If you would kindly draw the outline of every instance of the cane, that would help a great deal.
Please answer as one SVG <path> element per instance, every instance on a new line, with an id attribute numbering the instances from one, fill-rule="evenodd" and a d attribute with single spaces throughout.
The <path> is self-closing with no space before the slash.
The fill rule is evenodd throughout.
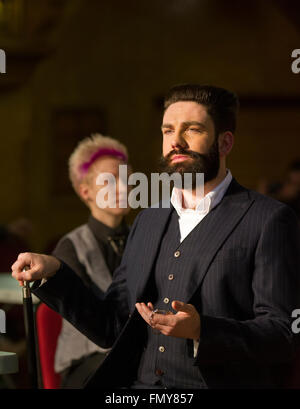
<path id="1" fill-rule="evenodd" d="M 25 281 L 23 288 L 23 298 L 24 316 L 25 330 L 27 342 L 27 350 L 28 370 L 31 382 L 32 389 L 38 389 L 38 384 L 37 361 L 36 351 L 35 328 L 35 324 L 33 310 L 33 306 L 31 292 L 29 282 Z M 28 267 L 26 267 L 22 270 L 24 271 L 28 270 Z"/>

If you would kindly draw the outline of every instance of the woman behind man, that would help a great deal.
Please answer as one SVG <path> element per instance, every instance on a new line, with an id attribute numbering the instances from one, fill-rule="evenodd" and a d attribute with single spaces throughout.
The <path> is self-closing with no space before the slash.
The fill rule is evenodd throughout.
<path id="1" fill-rule="evenodd" d="M 71 267 L 87 286 L 101 297 L 109 286 L 112 280 L 112 273 L 120 263 L 129 230 L 123 218 L 130 210 L 127 204 L 127 193 L 123 193 L 122 183 L 119 177 L 119 165 L 128 163 L 128 156 L 126 147 L 115 139 L 98 134 L 94 134 L 80 142 L 70 157 L 69 162 L 69 175 L 74 189 L 78 196 L 90 208 L 90 215 L 87 223 L 66 234 L 58 243 L 53 254 Z M 63 320 L 62 330 L 59 336 L 55 359 L 55 369 L 61 376 L 61 388 L 82 388 L 85 380 L 100 364 L 109 350 L 100 348 L 79 332 L 68 321 Z M 97 194 L 105 185 L 100 186 L 96 184 L 97 176 L 102 173 L 110 173 L 116 178 L 116 207 L 100 208 L 97 203 Z"/>

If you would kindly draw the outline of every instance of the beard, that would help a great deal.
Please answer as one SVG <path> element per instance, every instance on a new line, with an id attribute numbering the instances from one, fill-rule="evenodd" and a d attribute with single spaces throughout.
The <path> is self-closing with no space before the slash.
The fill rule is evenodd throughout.
<path id="1" fill-rule="evenodd" d="M 170 175 L 174 173 L 179 173 L 183 179 L 185 173 L 192 173 L 192 189 L 196 189 L 197 185 L 197 181 L 196 176 L 197 173 L 204 173 L 204 184 L 214 179 L 217 175 L 219 170 L 220 164 L 218 144 L 218 139 L 216 138 L 213 144 L 209 150 L 206 154 L 201 154 L 197 152 L 188 150 L 181 148 L 177 150 L 173 150 L 166 155 L 161 157 L 159 161 L 159 169 L 161 173 L 165 172 Z M 172 163 L 171 159 L 174 154 L 182 154 L 188 156 L 194 160 L 188 160 L 176 163 Z"/>

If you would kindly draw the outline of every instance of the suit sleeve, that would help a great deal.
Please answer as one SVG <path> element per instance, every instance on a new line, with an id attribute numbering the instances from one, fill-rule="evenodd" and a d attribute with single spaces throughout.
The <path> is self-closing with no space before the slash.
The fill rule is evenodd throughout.
<path id="1" fill-rule="evenodd" d="M 126 279 L 127 261 L 130 247 L 131 247 L 139 217 L 139 214 L 135 220 L 131 229 L 121 263 L 114 273 L 112 283 L 105 294 L 104 298 L 97 297 L 95 293 L 85 286 L 82 281 L 67 263 L 61 262 L 61 267 L 54 276 L 47 280 L 44 284 L 40 285 L 40 282 L 35 282 L 32 288 L 32 292 L 43 302 L 58 313 L 93 342 L 103 348 L 110 348 L 128 319 L 128 308 Z"/>
<path id="2" fill-rule="evenodd" d="M 242 321 L 220 317 L 201 316 L 201 337 L 195 364 L 201 365 L 221 364 L 231 362 L 255 362 L 259 364 L 268 364 L 287 363 L 291 361 L 299 340 L 292 331 L 292 311 L 300 307 L 300 263 L 299 258 L 300 250 L 299 227 L 296 216 L 287 206 L 283 205 L 272 214 L 264 224 L 256 249 L 253 265 L 253 277 L 252 282 L 254 319 Z"/>

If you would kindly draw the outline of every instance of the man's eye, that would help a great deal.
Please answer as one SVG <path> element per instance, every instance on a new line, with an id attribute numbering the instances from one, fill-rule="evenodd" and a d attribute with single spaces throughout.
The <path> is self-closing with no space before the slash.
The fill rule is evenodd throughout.
<path id="1" fill-rule="evenodd" d="M 196 128 L 189 128 L 190 131 L 199 132 L 200 132 L 200 129 Z"/>
<path id="2" fill-rule="evenodd" d="M 169 130 L 165 130 L 164 133 L 165 134 L 169 134 L 173 131 L 170 129 Z"/>

